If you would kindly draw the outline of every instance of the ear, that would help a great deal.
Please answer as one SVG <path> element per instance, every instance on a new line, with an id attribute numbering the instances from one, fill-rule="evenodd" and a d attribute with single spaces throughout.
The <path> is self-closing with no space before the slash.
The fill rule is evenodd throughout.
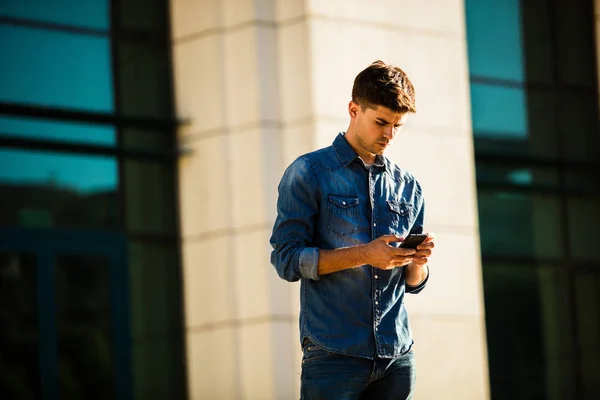
<path id="1" fill-rule="evenodd" d="M 350 101 L 348 105 L 348 109 L 349 115 L 351 118 L 356 118 L 359 110 L 360 105 L 352 101 Z"/>

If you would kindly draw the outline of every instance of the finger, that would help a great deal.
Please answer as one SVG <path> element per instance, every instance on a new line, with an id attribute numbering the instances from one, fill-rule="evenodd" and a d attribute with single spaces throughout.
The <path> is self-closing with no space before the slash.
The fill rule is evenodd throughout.
<path id="1" fill-rule="evenodd" d="M 424 243 L 428 243 L 433 241 L 435 238 L 435 233 L 431 232 L 429 233 L 427 233 L 427 237 L 424 242 Z"/>
<path id="2" fill-rule="evenodd" d="M 420 250 L 416 252 L 413 256 L 418 257 L 427 257 L 431 256 L 432 252 L 432 250 L 430 249 L 423 249 L 425 250 Z"/>
<path id="3" fill-rule="evenodd" d="M 417 247 L 417 250 L 432 249 L 435 247 L 435 243 L 433 242 L 425 242 L 421 244 L 420 243 Z"/>
<path id="4" fill-rule="evenodd" d="M 398 256 L 409 256 L 414 254 L 418 251 L 416 249 L 408 248 L 394 248 L 395 255 Z"/>
<path id="5" fill-rule="evenodd" d="M 398 235 L 394 235 L 388 234 L 389 235 L 384 235 L 379 238 L 381 240 L 385 242 L 386 243 L 396 242 L 400 242 L 404 240 L 404 237 Z"/>

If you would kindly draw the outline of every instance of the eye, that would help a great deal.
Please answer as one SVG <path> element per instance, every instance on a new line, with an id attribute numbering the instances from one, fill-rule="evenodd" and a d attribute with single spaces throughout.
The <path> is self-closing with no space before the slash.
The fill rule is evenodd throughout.
<path id="1" fill-rule="evenodd" d="M 376 122 L 378 126 L 382 126 L 387 125 L 383 122 L 377 121 Z"/>

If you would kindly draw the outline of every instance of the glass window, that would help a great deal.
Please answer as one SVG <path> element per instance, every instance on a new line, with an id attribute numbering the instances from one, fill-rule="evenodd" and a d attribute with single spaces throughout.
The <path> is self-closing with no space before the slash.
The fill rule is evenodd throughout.
<path id="1" fill-rule="evenodd" d="M 573 392 L 574 352 L 572 347 L 571 320 L 568 304 L 564 299 L 568 298 L 565 270 L 543 266 L 491 263 L 484 264 L 483 274 L 486 309 L 486 327 L 490 365 L 490 378 L 494 398 L 503 399 L 514 398 L 517 392 L 522 399 L 568 399 Z"/>
<path id="2" fill-rule="evenodd" d="M 585 95 L 565 92 L 561 96 L 561 106 L 558 110 L 561 135 L 561 154 L 562 158 L 570 160 L 587 161 L 597 162 L 600 158 L 600 136 L 598 132 L 598 120 L 597 109 L 598 105 L 595 95 Z"/>
<path id="3" fill-rule="evenodd" d="M 170 92 L 171 82 L 169 78 L 157 79 L 157 76 L 170 77 L 170 67 L 166 49 L 149 43 L 122 41 L 119 44 L 119 88 L 120 110 L 124 115 L 163 117 L 171 115 L 171 97 L 165 94 Z"/>
<path id="4" fill-rule="evenodd" d="M 119 0 L 115 6 L 119 7 L 120 27 L 127 29 L 152 30 L 157 30 L 165 27 L 165 20 L 166 10 L 164 0 Z"/>
<path id="5" fill-rule="evenodd" d="M 109 0 L 27 0 L 25 1 L 0 1 L 0 16 L 5 17 L 10 17 L 35 21 L 61 24 L 99 29 L 109 29 Z"/>
<path id="6" fill-rule="evenodd" d="M 183 362 L 180 351 L 182 344 L 182 320 L 180 298 L 179 268 L 178 268 L 175 245 L 137 241 L 129 245 L 129 256 L 131 317 L 133 344 L 132 342 L 135 398 L 181 398 L 180 378 L 183 374 Z"/>
<path id="7" fill-rule="evenodd" d="M 479 216 L 482 253 L 486 255 L 497 255 L 550 258 L 562 256 L 564 251 L 561 232 L 560 203 L 559 198 L 528 193 L 510 192 L 484 190 L 480 188 L 478 193 Z"/>
<path id="8" fill-rule="evenodd" d="M 36 259 L 35 254 L 0 251 L 0 389 L 3 399 L 36 399 L 41 398 L 41 389 L 39 371 L 39 346 L 37 302 L 37 292 Z"/>
<path id="9" fill-rule="evenodd" d="M 572 197 L 567 200 L 568 224 L 568 231 L 571 255 L 575 260 L 589 260 L 600 261 L 600 252 L 598 248 L 598 237 L 596 233 L 598 229 L 598 221 L 600 221 L 600 197 Z"/>
<path id="10" fill-rule="evenodd" d="M 596 63 L 595 45 L 594 14 L 593 3 L 587 0 L 570 0 L 563 2 L 559 2 L 560 8 L 556 14 L 557 19 L 556 36 L 558 55 L 557 61 L 560 83 L 575 85 L 581 85 L 596 88 L 597 84 L 595 67 Z"/>
<path id="11" fill-rule="evenodd" d="M 126 204 L 126 222 L 128 231 L 139 233 L 157 233 L 162 234 L 174 233 L 175 227 L 174 180 L 173 170 L 164 164 L 133 160 L 125 160 L 124 165 L 124 185 Z"/>
<path id="12" fill-rule="evenodd" d="M 525 63 L 525 69 L 526 81 L 531 82 L 545 84 L 552 84 L 555 80 L 556 66 L 554 60 L 554 52 L 552 38 L 554 26 L 551 18 L 552 12 L 549 0 L 529 0 L 525 1 L 520 1 L 522 16 L 522 21 L 527 21 L 521 25 L 522 35 L 521 39 L 524 53 Z"/>
<path id="13" fill-rule="evenodd" d="M 524 78 L 523 58 L 521 40 L 520 0 L 479 0 L 477 1 L 466 1 L 466 10 L 468 50 L 470 74 L 476 76 L 517 81 L 522 82 Z"/>
<path id="14" fill-rule="evenodd" d="M 504 165 L 481 163 L 477 163 L 476 168 L 477 179 L 478 183 L 521 186 L 526 187 L 530 186 L 554 188 L 558 189 L 560 184 L 558 168 L 542 168 L 513 165 Z"/>
<path id="15" fill-rule="evenodd" d="M 52 153 L 40 151 L 4 149 L 0 148 L 0 226 L 109 228 L 113 229 L 117 227 L 117 203 L 118 171 L 116 158 L 110 157 Z"/>
<path id="16" fill-rule="evenodd" d="M 499 137 L 513 140 L 517 139 L 526 140 L 528 131 L 526 94 L 522 89 L 475 83 L 471 83 L 471 97 L 473 121 L 473 129 L 476 138 L 480 136 L 485 137 Z"/>
<path id="17" fill-rule="evenodd" d="M 95 125 L 51 120 L 8 116 L 4 116 L 0 115 L 0 136 L 25 138 L 30 139 L 41 139 L 45 140 L 78 143 L 84 143 L 107 146 L 112 146 L 116 145 L 116 136 L 115 127 L 108 125 Z"/>
<path id="18" fill-rule="evenodd" d="M 575 286 L 574 291 L 576 299 L 578 322 L 578 341 L 581 366 L 581 376 L 583 391 L 581 398 L 588 399 L 593 399 L 600 398 L 600 381 L 598 378 L 600 375 L 600 268 L 596 271 L 587 271 L 581 270 L 577 271 L 574 282 Z"/>
<path id="19" fill-rule="evenodd" d="M 114 398 L 114 369 L 111 319 L 110 306 L 109 262 L 104 256 L 57 255 L 55 261 L 56 294 L 59 373 L 60 398 L 101 399 Z"/>
<path id="20" fill-rule="evenodd" d="M 0 25 L 0 46 L 3 50 L 3 60 L 0 64 L 0 101 L 25 104 L 80 109 L 101 112 L 110 112 L 114 111 L 111 59 L 109 38 L 99 37 L 6 25 Z"/>

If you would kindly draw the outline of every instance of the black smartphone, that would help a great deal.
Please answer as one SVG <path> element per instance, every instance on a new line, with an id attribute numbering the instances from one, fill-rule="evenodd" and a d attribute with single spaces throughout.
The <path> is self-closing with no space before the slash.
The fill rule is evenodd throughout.
<path id="1" fill-rule="evenodd" d="M 424 242 L 427 237 L 427 234 L 409 234 L 405 239 L 399 246 L 401 248 L 405 248 L 416 249 L 416 247 L 420 244 Z"/>

